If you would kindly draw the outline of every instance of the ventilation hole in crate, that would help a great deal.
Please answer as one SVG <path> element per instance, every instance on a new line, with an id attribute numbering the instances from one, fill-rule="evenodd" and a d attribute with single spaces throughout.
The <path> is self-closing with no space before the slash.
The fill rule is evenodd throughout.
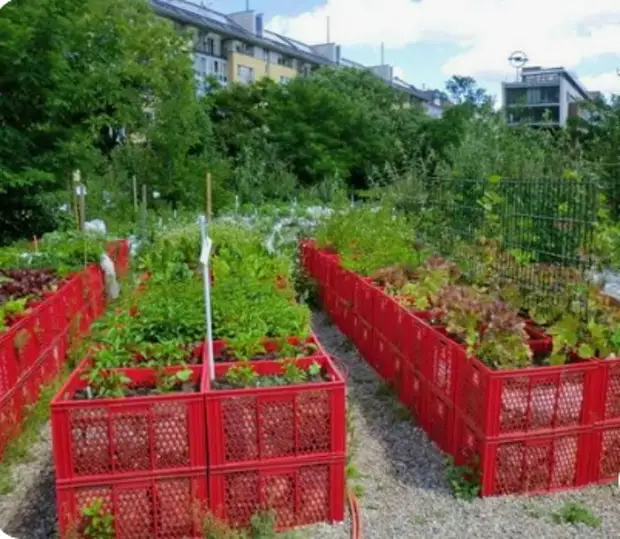
<path id="1" fill-rule="evenodd" d="M 188 445 L 190 436 L 190 428 L 188 414 L 188 405 L 184 403 L 160 403 L 152 407 L 156 465 L 157 469 L 189 466 L 190 462 Z"/>
<path id="2" fill-rule="evenodd" d="M 259 408 L 260 440 L 262 452 L 261 456 L 266 458 L 288 456 L 295 453 L 295 420 L 292 400 L 285 401 L 281 400 L 274 400 L 272 401 L 260 401 Z"/>
<path id="3" fill-rule="evenodd" d="M 158 482 L 156 486 L 157 530 L 157 537 L 163 539 L 175 539 L 179 537 L 194 537 L 194 527 L 193 512 L 198 509 L 193 492 L 193 482 L 191 478 L 182 478 L 162 481 Z"/>
<path id="4" fill-rule="evenodd" d="M 233 398 L 221 402 L 221 412 L 223 425 L 224 445 L 225 457 L 226 461 L 240 461 L 253 460 L 258 458 L 256 411 L 257 404 L 255 398 Z"/>
<path id="5" fill-rule="evenodd" d="M 252 516 L 260 507 L 260 482 L 258 473 L 250 471 L 226 474 L 224 481 L 224 490 L 226 514 L 228 521 L 234 526 L 246 526 L 250 521 Z"/>
<path id="6" fill-rule="evenodd" d="M 115 522 L 119 537 L 137 539 L 149 539 L 153 537 L 154 527 L 154 506 L 151 488 L 146 486 L 142 486 L 137 488 L 118 489 L 115 496 L 116 500 Z"/>
<path id="7" fill-rule="evenodd" d="M 69 418 L 71 433 L 73 460 L 73 474 L 78 475 L 92 475 L 106 473 L 111 470 L 111 456 L 109 451 L 108 420 L 108 414 L 105 408 L 72 409 Z"/>
<path id="8" fill-rule="evenodd" d="M 319 466 L 310 466 L 301 468 L 297 476 L 297 489 L 299 493 L 299 504 L 297 508 L 297 512 L 296 525 L 306 524 L 328 520 L 329 514 L 329 493 L 335 486 L 330 484 L 329 465 L 321 465 Z"/>
<path id="9" fill-rule="evenodd" d="M 601 479 L 612 477 L 616 478 L 619 472 L 620 474 L 620 428 L 606 430 L 602 435 L 602 440 L 601 455 L 599 465 Z"/>
<path id="10" fill-rule="evenodd" d="M 277 515 L 277 526 L 281 528 L 294 526 L 296 521 L 295 508 L 295 477 L 293 472 L 288 474 L 281 474 L 265 477 L 262 482 L 262 486 L 264 495 L 264 505 L 267 509 L 275 511 Z"/>
<path id="11" fill-rule="evenodd" d="M 297 397 L 297 412 L 299 451 L 305 453 L 328 452 L 331 448 L 332 419 L 330 394 L 326 391 L 317 391 L 315 392 L 304 392 Z"/>

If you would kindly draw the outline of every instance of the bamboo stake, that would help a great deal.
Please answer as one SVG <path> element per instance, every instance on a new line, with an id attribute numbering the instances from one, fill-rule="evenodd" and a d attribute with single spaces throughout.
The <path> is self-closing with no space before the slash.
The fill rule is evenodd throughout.
<path id="1" fill-rule="evenodd" d="M 136 217 L 139 209 L 138 204 L 138 194 L 137 179 L 135 175 L 134 174 L 132 178 L 133 188 L 133 194 L 134 210 Z"/>
<path id="2" fill-rule="evenodd" d="M 206 215 L 208 220 L 210 221 L 212 216 L 212 177 L 210 172 L 207 172 L 206 177 Z"/>

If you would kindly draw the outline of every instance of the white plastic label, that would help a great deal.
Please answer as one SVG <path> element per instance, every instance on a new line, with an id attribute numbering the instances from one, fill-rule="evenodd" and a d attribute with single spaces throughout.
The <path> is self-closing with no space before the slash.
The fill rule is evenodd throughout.
<path id="1" fill-rule="evenodd" d="M 200 257 L 200 263 L 206 266 L 208 263 L 211 251 L 212 246 L 212 242 L 211 238 L 207 236 L 203 242 Z"/>

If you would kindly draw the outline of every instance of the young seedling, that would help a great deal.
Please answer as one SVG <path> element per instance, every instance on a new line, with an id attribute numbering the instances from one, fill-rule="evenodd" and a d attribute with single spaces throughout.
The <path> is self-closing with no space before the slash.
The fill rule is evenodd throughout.
<path id="1" fill-rule="evenodd" d="M 114 539 L 115 535 L 114 524 L 114 517 L 104 506 L 104 501 L 100 498 L 96 498 L 87 505 L 82 508 L 81 512 L 83 520 L 83 528 L 82 535 L 87 538 L 94 539 Z"/>

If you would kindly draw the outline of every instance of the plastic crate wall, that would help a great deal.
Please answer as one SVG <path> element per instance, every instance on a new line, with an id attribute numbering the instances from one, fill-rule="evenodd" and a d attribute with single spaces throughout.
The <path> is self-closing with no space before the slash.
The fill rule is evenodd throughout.
<path id="1" fill-rule="evenodd" d="M 494 437 L 518 433 L 541 433 L 555 429 L 593 425 L 598 414 L 597 408 L 600 401 L 601 371 L 599 362 L 593 361 L 561 366 L 499 371 L 491 370 L 476 358 L 462 362 L 462 373 L 457 405 L 461 413 L 469 417 L 473 424 L 487 436 Z"/>
<path id="2" fill-rule="evenodd" d="M 83 371 L 76 370 L 52 401 L 51 412 L 54 459 L 57 480 L 110 478 L 151 472 L 172 471 L 180 473 L 197 468 L 206 467 L 206 440 L 204 406 L 204 396 L 200 393 L 176 393 L 112 399 L 71 400 L 76 391 L 85 388 L 86 382 L 82 379 Z M 153 383 L 156 375 L 153 369 L 135 369 L 118 369 L 138 384 Z M 202 367 L 191 367 L 196 383 L 200 380 Z"/>
<path id="3" fill-rule="evenodd" d="M 335 458 L 307 458 L 293 462 L 255 466 L 214 468 L 209 470 L 209 494 L 211 510 L 213 514 L 234 526 L 248 526 L 252 515 L 262 510 L 273 510 L 277 516 L 277 527 L 281 530 L 321 522 L 339 522 L 344 520 L 345 486 L 345 474 L 346 456 Z"/>
<path id="4" fill-rule="evenodd" d="M 209 463 L 209 467 L 238 463 L 253 463 L 257 465 L 265 461 L 314 455 L 344 455 L 346 450 L 345 383 L 341 375 L 327 356 L 315 356 L 296 360 L 298 366 L 306 368 L 314 362 L 319 363 L 332 377 L 333 381 L 285 386 L 223 390 L 212 389 L 205 361 L 202 387 L 205 394 Z M 253 366 L 259 374 L 270 375 L 282 373 L 282 365 L 275 360 L 253 361 Z M 215 367 L 216 378 L 223 376 L 235 363 L 218 363 Z"/>
<path id="5" fill-rule="evenodd" d="M 548 434 L 514 436 L 507 438 L 486 438 L 462 415 L 456 414 L 455 460 L 458 465 L 467 465 L 479 471 L 481 479 L 481 495 L 488 496 L 514 494 L 531 494 L 561 491 L 585 486 L 591 481 L 590 466 L 591 431 L 587 428 L 560 429 Z"/>
<path id="6" fill-rule="evenodd" d="M 101 501 L 105 511 L 113 516 L 114 538 L 119 539 L 159 539 L 202 538 L 202 519 L 208 508 L 206 469 L 184 474 L 152 475 L 138 479 L 128 480 L 115 480 L 109 479 L 92 483 L 80 481 L 57 485 L 57 506 L 59 518 L 60 538 L 71 539 L 84 536 L 81 531 L 87 522 L 82 515 L 82 511 L 94 502 Z"/>

